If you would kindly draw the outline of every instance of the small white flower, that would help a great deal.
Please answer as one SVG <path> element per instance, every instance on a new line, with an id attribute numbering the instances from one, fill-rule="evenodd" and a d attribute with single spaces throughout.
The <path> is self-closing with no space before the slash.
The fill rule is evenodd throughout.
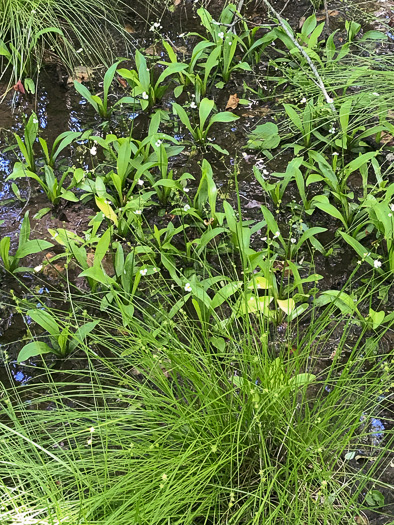
<path id="1" fill-rule="evenodd" d="M 222 39 L 224 38 L 224 33 L 223 32 L 219 32 L 218 35 L 219 38 Z"/>
<path id="2" fill-rule="evenodd" d="M 375 92 L 374 92 L 371 94 L 378 97 L 379 95 L 380 97 L 379 93 Z"/>
<path id="3" fill-rule="evenodd" d="M 83 50 L 83 48 L 79 48 L 76 52 L 77 53 L 81 53 Z"/>
<path id="4" fill-rule="evenodd" d="M 307 102 L 307 99 L 304 97 L 303 97 L 300 102 L 300 103 L 304 103 L 303 104 Z"/>
<path id="5" fill-rule="evenodd" d="M 190 104 L 190 108 L 194 109 L 197 108 L 197 105 L 193 100 Z"/>
<path id="6" fill-rule="evenodd" d="M 261 239 L 262 241 L 266 241 L 267 239 L 267 237 L 262 237 Z"/>
<path id="7" fill-rule="evenodd" d="M 295 244 L 297 242 L 295 238 L 291 238 L 290 240 L 292 244 Z"/>
<path id="8" fill-rule="evenodd" d="M 154 31 L 155 30 L 155 26 L 153 25 L 152 25 L 149 30 L 150 31 Z"/>
<path id="9" fill-rule="evenodd" d="M 278 230 L 274 235 L 273 237 L 276 238 L 280 236 L 280 232 Z"/>
<path id="10" fill-rule="evenodd" d="M 147 272 L 147 269 L 144 269 L 140 270 L 141 277 L 142 276 L 146 276 Z"/>
<path id="11" fill-rule="evenodd" d="M 89 431 L 91 434 L 95 432 L 95 428 L 94 427 L 90 427 L 89 430 Z"/>
<path id="12" fill-rule="evenodd" d="M 92 146 L 92 148 L 90 148 L 90 154 L 94 156 L 97 154 L 97 150 L 96 146 Z"/>
<path id="13" fill-rule="evenodd" d="M 232 45 L 232 41 L 228 41 L 228 44 L 231 46 Z"/>
<path id="14" fill-rule="evenodd" d="M 327 103 L 332 104 L 334 101 L 332 98 L 328 97 L 327 99 Z"/>
<path id="15" fill-rule="evenodd" d="M 42 265 L 39 265 L 34 268 L 34 272 L 38 273 L 39 272 L 41 271 L 43 267 Z"/>
<path id="16" fill-rule="evenodd" d="M 92 439 L 91 438 L 87 440 L 87 444 L 90 445 L 92 445 Z"/>
<path id="17" fill-rule="evenodd" d="M 143 186 L 144 185 L 144 181 L 141 179 L 138 180 L 138 185 Z"/>
<path id="18" fill-rule="evenodd" d="M 155 144 L 156 147 L 160 147 L 160 145 L 161 145 L 163 141 L 161 140 L 157 140 Z"/>
<path id="19" fill-rule="evenodd" d="M 137 215 L 141 215 L 142 213 L 142 211 L 140 210 L 135 210 L 134 214 L 135 213 Z"/>
<path id="20" fill-rule="evenodd" d="M 382 264 L 381 261 L 377 260 L 374 260 L 374 267 L 377 268 L 381 267 Z"/>
<path id="21" fill-rule="evenodd" d="M 32 120 L 33 124 L 38 124 L 38 120 L 35 118 L 33 118 L 33 122 Z"/>
<path id="22" fill-rule="evenodd" d="M 142 97 L 144 100 L 148 100 L 149 99 L 149 95 L 145 92 L 142 93 Z"/>
<path id="23" fill-rule="evenodd" d="M 267 169 L 263 169 L 262 172 L 264 175 L 269 175 L 269 171 Z"/>
<path id="24" fill-rule="evenodd" d="M 186 283 L 185 288 L 184 288 L 186 292 L 190 292 L 192 291 L 192 287 L 191 287 L 190 283 Z"/>
<path id="25" fill-rule="evenodd" d="M 361 265 L 363 263 L 361 262 L 363 261 L 359 260 L 358 259 L 357 264 Z"/>
<path id="26" fill-rule="evenodd" d="M 183 209 L 186 213 L 190 208 L 190 205 L 186 204 Z"/>
<path id="27" fill-rule="evenodd" d="M 32 14 L 36 14 L 36 10 L 32 10 L 31 13 Z"/>
<path id="28" fill-rule="evenodd" d="M 335 152 L 331 155 L 335 156 L 339 156 L 339 153 L 337 152 Z"/>
<path id="29" fill-rule="evenodd" d="M 179 33 L 179 38 L 181 38 L 185 37 L 186 33 L 181 33 L 180 35 Z"/>
<path id="30" fill-rule="evenodd" d="M 335 128 L 333 127 L 329 129 L 329 133 L 334 134 L 335 132 Z"/>
<path id="31" fill-rule="evenodd" d="M 182 190 L 184 190 L 184 192 L 188 193 L 189 192 L 189 188 L 186 187 Z"/>

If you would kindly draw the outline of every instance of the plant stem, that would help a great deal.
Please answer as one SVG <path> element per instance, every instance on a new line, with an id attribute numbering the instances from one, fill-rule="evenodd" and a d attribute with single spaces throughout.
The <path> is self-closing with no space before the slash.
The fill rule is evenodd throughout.
<path id="1" fill-rule="evenodd" d="M 311 59 L 300 44 L 298 43 L 293 34 L 288 28 L 285 23 L 283 19 L 280 15 L 272 6 L 267 0 L 262 0 L 267 7 L 273 14 L 277 18 L 279 23 L 287 35 L 300 52 L 307 62 L 313 73 L 316 78 L 316 82 L 318 86 L 321 90 L 325 98 L 327 103 L 330 107 L 333 113 L 336 115 L 336 110 L 332 98 L 328 94 L 322 79 L 317 70 Z"/>

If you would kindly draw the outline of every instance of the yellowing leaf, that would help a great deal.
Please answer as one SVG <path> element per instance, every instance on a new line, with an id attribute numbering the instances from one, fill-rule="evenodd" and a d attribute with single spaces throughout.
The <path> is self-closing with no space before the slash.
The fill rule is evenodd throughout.
<path id="1" fill-rule="evenodd" d="M 118 225 L 118 221 L 117 217 L 115 213 L 108 202 L 107 200 L 102 197 L 101 198 L 96 196 L 95 198 L 96 204 L 101 211 L 102 211 L 106 218 L 107 218 L 113 221 L 116 226 Z"/>
<path id="2" fill-rule="evenodd" d="M 254 290 L 255 288 L 258 289 L 267 289 L 271 288 L 271 287 L 268 281 L 265 277 L 259 276 L 255 276 L 252 280 L 250 284 L 248 285 L 248 289 Z"/>
<path id="3" fill-rule="evenodd" d="M 269 305 L 272 301 L 274 297 L 267 296 L 259 297 L 255 295 L 252 295 L 246 300 L 246 306 L 244 300 L 242 303 L 242 314 L 249 313 L 254 313 L 259 311 L 263 313 L 264 315 L 269 316 Z"/>
<path id="4" fill-rule="evenodd" d="M 287 314 L 289 314 L 296 308 L 295 301 L 291 298 L 284 300 L 277 300 L 277 305 L 278 303 L 279 308 Z"/>

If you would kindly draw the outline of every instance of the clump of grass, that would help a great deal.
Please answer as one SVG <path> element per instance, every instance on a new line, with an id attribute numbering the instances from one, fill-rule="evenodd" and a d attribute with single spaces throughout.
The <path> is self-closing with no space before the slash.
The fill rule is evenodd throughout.
<path id="1" fill-rule="evenodd" d="M 102 319 L 94 341 L 84 348 L 86 355 L 68 371 L 59 372 L 44 366 L 42 371 L 45 382 L 2 392 L 1 407 L 0 471 L 2 482 L 2 523 L 14 523 L 19 516 L 31 523 L 45 523 L 160 524 L 217 524 L 350 523 L 363 511 L 365 494 L 392 445 L 392 433 L 384 432 L 384 448 L 371 446 L 371 417 L 381 417 L 381 388 L 392 380 L 390 369 L 383 373 L 380 364 L 387 356 L 376 356 L 376 345 L 364 344 L 361 337 L 353 342 L 349 358 L 344 358 L 352 324 L 344 317 L 335 319 L 329 309 L 299 336 L 289 333 L 281 340 L 273 336 L 264 320 L 259 323 L 248 321 L 224 334 L 225 346 L 221 348 L 185 315 L 176 323 L 157 310 L 152 316 L 147 312 L 127 328 L 122 328 L 116 309 L 111 309 L 106 320 Z M 375 458 L 363 471 L 347 467 L 346 454 L 361 448 Z M 338 326 L 342 334 L 333 358 L 325 360 L 324 350 Z"/>
<path id="2" fill-rule="evenodd" d="M 67 1 L 63 0 L 50 1 L 46 0 L 37 0 L 33 2 L 27 2 L 23 0 L 0 0 L 0 48 L 3 61 L 3 76 L 9 67 L 11 71 L 11 82 L 15 82 L 33 74 L 42 64 L 44 53 L 49 51 L 53 54 L 70 69 L 77 63 L 94 64 L 104 63 L 108 65 L 113 58 L 114 45 L 113 40 L 115 32 L 125 35 L 121 21 L 124 5 L 121 0 L 114 1 L 106 0 L 87 3 L 80 0 Z"/>

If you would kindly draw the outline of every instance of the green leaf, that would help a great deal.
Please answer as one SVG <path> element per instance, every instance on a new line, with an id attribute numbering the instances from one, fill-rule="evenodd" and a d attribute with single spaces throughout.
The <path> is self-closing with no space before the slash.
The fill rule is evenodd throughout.
<path id="1" fill-rule="evenodd" d="M 58 336 L 60 332 L 60 327 L 57 323 L 53 316 L 49 313 L 45 311 L 40 309 L 34 310 L 28 310 L 27 315 L 37 323 L 52 336 Z"/>
<path id="2" fill-rule="evenodd" d="M 53 247 L 53 244 L 47 241 L 43 240 L 31 240 L 26 242 L 23 246 L 18 249 L 15 255 L 16 258 L 21 259 L 28 255 L 38 253 L 49 248 Z"/>
<path id="3" fill-rule="evenodd" d="M 84 340 L 89 333 L 95 328 L 100 321 L 96 319 L 96 321 L 89 322 L 85 324 L 78 328 L 77 332 L 74 335 L 72 340 L 69 345 L 70 352 L 71 351 L 73 351 L 77 346 L 79 344 L 84 341 Z"/>
<path id="4" fill-rule="evenodd" d="M 49 353 L 55 353 L 53 349 L 47 344 L 43 342 L 39 341 L 34 341 L 29 343 L 23 347 L 19 353 L 17 358 L 17 362 L 20 363 L 25 361 L 32 357 Z"/>
<path id="5" fill-rule="evenodd" d="M 202 131 L 203 129 L 206 121 L 214 106 L 214 102 L 215 101 L 204 98 L 201 102 L 199 108 L 200 127 Z M 211 121 L 212 123 L 212 118 Z"/>
<path id="6" fill-rule="evenodd" d="M 228 283 L 228 284 L 221 288 L 221 290 L 217 292 L 213 298 L 210 306 L 214 309 L 222 304 L 230 297 L 240 289 L 242 282 L 238 281 Z"/>
<path id="7" fill-rule="evenodd" d="M 316 380 L 316 376 L 312 374 L 308 373 L 302 373 L 290 378 L 289 382 L 289 386 L 298 387 L 307 385 L 315 381 Z"/>
<path id="8" fill-rule="evenodd" d="M 95 200 L 96 204 L 98 207 L 103 213 L 107 218 L 114 222 L 115 225 L 118 226 L 118 219 L 115 213 L 110 205 L 105 198 L 95 196 Z"/>
<path id="9" fill-rule="evenodd" d="M 108 228 L 100 238 L 97 244 L 95 252 L 94 257 L 93 265 L 99 265 L 108 251 L 109 246 L 111 241 L 111 232 L 109 228 Z"/>

